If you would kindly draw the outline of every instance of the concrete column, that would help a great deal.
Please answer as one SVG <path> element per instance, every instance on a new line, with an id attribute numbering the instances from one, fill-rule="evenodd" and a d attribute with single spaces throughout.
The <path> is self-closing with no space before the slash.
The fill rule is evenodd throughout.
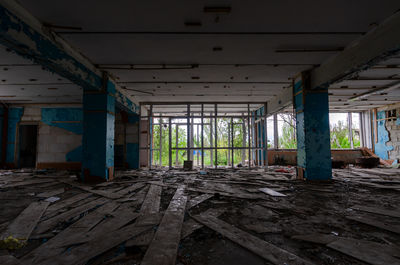
<path id="1" fill-rule="evenodd" d="M 82 142 L 83 150 L 82 173 L 82 177 L 84 181 L 107 181 L 113 179 L 114 167 L 114 138 L 115 106 L 115 86 L 106 78 L 104 78 L 103 87 L 100 91 L 89 90 L 85 89 L 83 97 L 83 108 L 84 112 L 83 117 L 83 135 Z"/>
<path id="2" fill-rule="evenodd" d="M 139 135 L 138 131 L 140 116 L 135 114 L 128 114 L 127 118 L 128 118 L 126 125 L 126 130 L 125 134 L 126 138 L 125 142 L 126 146 L 126 154 L 125 167 L 129 169 L 138 169 L 139 167 Z"/>
<path id="3" fill-rule="evenodd" d="M 331 152 L 330 143 L 329 112 L 328 89 L 310 89 L 309 72 L 304 72 L 300 77 L 296 78 L 293 89 L 294 103 L 294 107 L 296 112 L 297 140 L 297 154 L 298 178 L 304 178 L 308 180 L 328 180 L 332 178 Z"/>

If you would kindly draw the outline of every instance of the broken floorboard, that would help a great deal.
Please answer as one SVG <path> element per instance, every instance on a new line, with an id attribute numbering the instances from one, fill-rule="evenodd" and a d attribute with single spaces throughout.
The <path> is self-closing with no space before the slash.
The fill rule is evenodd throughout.
<path id="1" fill-rule="evenodd" d="M 395 233 L 400 234 L 400 225 L 389 224 L 381 220 L 377 220 L 373 218 L 366 216 L 357 216 L 353 215 L 355 216 L 346 216 L 346 220 L 347 219 L 355 221 L 372 226 L 385 230 Z"/>
<path id="2" fill-rule="evenodd" d="M 79 206 L 61 214 L 55 216 L 40 223 L 39 224 L 35 231 L 36 234 L 40 234 L 45 232 L 55 227 L 58 223 L 62 222 L 66 222 L 70 219 L 75 217 L 98 206 L 106 203 L 107 199 L 103 198 L 99 198 L 86 204 Z"/>
<path id="3" fill-rule="evenodd" d="M 177 251 L 181 236 L 181 230 L 184 217 L 187 199 L 187 195 L 185 195 L 185 186 L 180 186 L 177 190 L 169 205 L 150 245 L 140 265 L 172 265 L 176 263 Z"/>
<path id="4" fill-rule="evenodd" d="M 161 196 L 162 192 L 162 187 L 158 185 L 154 185 L 152 184 L 149 189 L 140 209 L 140 217 L 136 221 L 136 226 L 146 226 L 150 224 L 148 223 L 155 225 L 159 224 L 159 220 L 158 215 L 160 207 Z M 148 246 L 154 236 L 154 232 L 155 231 L 151 230 L 127 241 L 125 245 L 128 252 L 136 246 Z"/>
<path id="5" fill-rule="evenodd" d="M 356 206 L 352 206 L 351 209 L 372 213 L 380 215 L 384 215 L 394 217 L 400 218 L 400 209 L 394 210 L 388 210 L 382 209 L 375 207 L 368 207 L 360 205 L 354 205 Z"/>
<path id="6" fill-rule="evenodd" d="M 378 265 L 394 264 L 399 265 L 400 263 L 400 247 L 393 245 L 386 245 L 364 240 L 360 240 L 335 236 L 331 234 L 311 234 L 309 235 L 298 235 L 291 237 L 294 239 L 299 240 L 326 245 L 328 247 L 345 254 L 353 257 L 369 264 Z"/>
<path id="7" fill-rule="evenodd" d="M 192 216 L 192 218 L 213 230 L 221 234 L 236 243 L 249 250 L 270 262 L 274 264 L 289 264 L 302 265 L 307 264 L 313 264 L 291 253 L 272 244 L 262 240 L 257 237 L 251 235 L 217 218 L 210 215 L 203 215 L 201 214 Z"/>
<path id="8" fill-rule="evenodd" d="M 26 242 L 29 238 L 33 230 L 36 226 L 39 220 L 43 214 L 50 203 L 41 201 L 43 202 L 34 202 L 29 205 L 7 228 L 5 232 L 1 235 L 0 240 L 3 240 L 11 236 L 11 237 L 20 240 L 18 241 Z"/>

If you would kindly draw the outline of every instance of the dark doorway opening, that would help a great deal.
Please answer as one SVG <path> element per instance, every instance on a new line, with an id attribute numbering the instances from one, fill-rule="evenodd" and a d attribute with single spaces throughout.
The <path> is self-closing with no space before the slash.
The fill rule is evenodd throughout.
<path id="1" fill-rule="evenodd" d="M 19 128 L 19 167 L 27 168 L 31 168 L 36 166 L 37 146 L 37 133 L 38 125 L 20 125 Z"/>

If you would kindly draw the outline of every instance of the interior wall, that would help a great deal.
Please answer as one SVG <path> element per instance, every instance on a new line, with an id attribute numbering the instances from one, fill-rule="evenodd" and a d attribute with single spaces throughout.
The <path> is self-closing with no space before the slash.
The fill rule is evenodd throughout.
<path id="1" fill-rule="evenodd" d="M 37 156 L 36 167 L 40 169 L 49 168 L 76 170 L 81 170 L 82 154 L 83 115 L 81 107 L 73 106 L 58 106 L 50 107 L 25 105 L 27 106 L 10 107 L 8 117 L 7 141 L 6 164 L 7 168 L 13 168 L 18 167 L 18 128 L 20 124 L 33 124 L 38 126 L 37 145 Z M 124 122 L 119 114 L 116 123 L 116 132 L 115 145 L 121 147 L 122 152 L 121 165 L 125 167 L 133 168 L 137 168 L 139 163 L 138 134 L 138 118 L 131 118 Z M 125 158 L 132 159 L 127 164 Z M 2 108 L 0 114 L 5 113 Z M 3 116 L 0 121 L 2 127 Z M 124 149 L 125 142 L 128 144 Z M 125 156 L 124 151 L 125 149 L 127 153 Z"/>
<path id="2" fill-rule="evenodd" d="M 388 105 L 378 109 L 373 112 L 373 138 L 375 149 L 375 153 L 382 159 L 387 160 L 391 160 L 396 163 L 399 161 L 400 157 L 400 104 L 393 105 Z"/>

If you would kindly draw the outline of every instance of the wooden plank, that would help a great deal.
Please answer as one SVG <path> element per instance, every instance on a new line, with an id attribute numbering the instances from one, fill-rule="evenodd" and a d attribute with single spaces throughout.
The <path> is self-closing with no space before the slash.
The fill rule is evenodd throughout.
<path id="1" fill-rule="evenodd" d="M 208 189 L 194 188 L 186 188 L 187 191 L 199 192 L 201 193 L 214 194 L 218 193 L 219 195 L 229 197 L 244 199 L 266 199 L 262 196 L 254 195 L 253 194 L 237 193 L 239 192 L 232 193 L 215 190 Z M 157 182 L 151 181 L 148 182 L 148 183 L 165 187 L 173 188 L 177 188 L 177 185 L 169 185 Z"/>
<path id="2" fill-rule="evenodd" d="M 185 186 L 179 186 L 168 207 L 153 239 L 142 260 L 141 265 L 152 265 L 156 264 L 161 265 L 171 265 L 176 263 L 177 252 L 181 236 L 181 230 L 185 212 L 187 197 L 185 194 Z"/>
<path id="3" fill-rule="evenodd" d="M 365 152 L 371 156 L 374 157 L 378 158 L 378 156 L 368 148 L 364 147 L 363 147 L 359 149 Z M 380 163 L 383 165 L 390 166 L 391 164 L 384 160 L 380 158 L 379 159 Z M 373 126 L 375 127 L 375 139 L 377 143 L 377 134 L 376 129 L 377 131 L 377 126 Z M 375 110 L 376 112 L 376 109 Z"/>
<path id="4" fill-rule="evenodd" d="M 107 202 L 107 199 L 103 198 L 99 198 L 86 204 L 79 206 L 61 214 L 55 216 L 40 223 L 35 231 L 36 234 L 40 234 L 45 232 L 55 227 L 58 223 L 63 222 L 65 222 L 72 218 L 77 216 L 99 205 L 101 205 Z"/>
<path id="5" fill-rule="evenodd" d="M 69 205 L 69 206 L 56 211 L 48 212 L 47 210 L 45 213 L 42 217 L 40 221 L 41 222 L 54 217 L 55 216 L 70 210 L 73 208 L 76 208 L 89 203 L 99 198 L 91 195 L 89 192 L 90 196 L 82 200 L 80 200 L 72 205 Z M 48 206 L 51 207 L 52 205 Z"/>
<path id="6" fill-rule="evenodd" d="M 50 203 L 42 201 L 43 202 L 34 202 L 32 203 L 20 213 L 18 217 L 8 226 L 5 232 L 1 235 L 0 239 L 3 240 L 8 237 L 11 236 L 21 241 L 27 241 L 29 238 L 33 230 L 36 226 L 41 217 L 46 209 Z"/>
<path id="7" fill-rule="evenodd" d="M 3 255 L 5 256 L 0 256 L 0 264 L 3 265 L 22 265 L 22 264 L 18 259 L 11 255 Z"/>
<path id="8" fill-rule="evenodd" d="M 327 246 L 333 249 L 358 259 L 369 264 L 378 265 L 385 265 L 389 264 L 394 265 L 400 265 L 400 259 L 395 258 L 394 255 L 400 256 L 400 248 L 387 245 L 380 244 L 373 242 L 358 240 L 347 238 L 341 238 L 328 244 Z"/>
<path id="9" fill-rule="evenodd" d="M 259 191 L 260 191 L 274 197 L 286 197 L 286 195 L 275 191 L 271 189 L 267 188 L 260 188 Z"/>
<path id="10" fill-rule="evenodd" d="M 124 242 L 128 239 L 147 231 L 153 227 L 145 226 L 136 227 L 135 224 L 132 224 L 127 226 L 112 233 L 99 233 L 98 236 L 92 239 L 85 244 L 77 246 L 63 253 L 65 255 L 60 255 L 56 256 L 50 260 L 47 260 L 40 265 L 68 264 L 81 265 L 88 263 L 87 262 L 91 259 L 119 245 Z"/>
<path id="11" fill-rule="evenodd" d="M 135 191 L 140 189 L 144 187 L 147 184 L 141 183 L 136 183 L 138 184 L 133 184 L 115 193 L 118 196 L 122 197 L 134 192 Z"/>
<path id="12" fill-rule="evenodd" d="M 87 233 L 95 226 L 104 219 L 106 215 L 111 213 L 119 204 L 112 202 L 110 203 L 106 203 L 87 215 L 83 217 L 76 222 L 65 229 L 45 243 L 41 245 L 37 248 L 28 254 L 23 257 L 22 262 L 30 264 L 40 264 L 53 257 L 59 255 L 64 251 L 63 246 L 71 245 L 77 242 L 79 243 L 83 243 L 90 240 L 90 238 L 87 238 Z"/>
<path id="13" fill-rule="evenodd" d="M 26 181 L 14 183 L 3 186 L 0 188 L 13 188 L 17 187 L 30 185 L 41 184 L 45 183 L 54 182 L 54 180 L 46 179 L 31 179 Z"/>
<path id="14" fill-rule="evenodd" d="M 155 213 L 159 212 L 160 204 L 160 200 L 162 191 L 162 187 L 156 184 L 155 185 L 151 185 L 149 189 L 145 199 L 142 205 L 140 210 L 141 214 L 145 215 L 146 214 Z"/>
<path id="15" fill-rule="evenodd" d="M 76 195 L 67 199 L 59 201 L 49 206 L 46 211 L 46 214 L 57 211 L 61 209 L 69 206 L 77 202 L 87 198 L 92 195 L 89 193 L 83 193 Z"/>
<path id="16" fill-rule="evenodd" d="M 369 217 L 363 216 L 346 216 L 346 219 L 352 220 L 372 226 L 385 230 L 395 233 L 400 234 L 400 225 L 397 225 L 387 224 L 381 221 L 375 220 Z"/>
<path id="17" fill-rule="evenodd" d="M 322 234 L 316 233 L 318 234 L 313 233 L 313 234 L 302 235 L 298 235 L 292 236 L 292 239 L 304 241 L 314 243 L 320 244 L 324 244 L 325 245 L 337 240 L 338 240 L 338 237 L 333 235 L 326 234 Z"/>
<path id="18" fill-rule="evenodd" d="M 192 218 L 213 230 L 221 234 L 234 242 L 258 255 L 261 257 L 274 264 L 313 264 L 291 253 L 272 244 L 262 240 L 227 223 L 215 217 L 208 215 L 203 215 L 201 214 L 192 216 Z"/>
<path id="19" fill-rule="evenodd" d="M 54 196 L 59 194 L 64 193 L 65 189 L 63 188 L 59 189 L 58 189 L 46 192 L 40 193 L 35 196 L 39 197 L 46 198 Z"/>
<path id="20" fill-rule="evenodd" d="M 159 223 L 159 219 L 153 217 L 159 212 L 162 190 L 162 186 L 152 184 L 149 189 L 140 210 L 140 216 L 136 222 L 135 221 L 136 226 L 148 226 L 149 224 L 158 225 Z M 127 241 L 125 245 L 128 250 L 136 246 L 148 246 L 153 238 L 155 233 L 154 229 L 149 231 Z"/>
<path id="21" fill-rule="evenodd" d="M 202 194 L 188 201 L 186 206 L 187 210 L 192 208 L 205 201 L 206 200 L 207 200 L 214 196 L 213 194 Z"/>
<path id="22" fill-rule="evenodd" d="M 203 227 L 204 227 L 204 225 L 196 221 L 192 218 L 190 218 L 190 219 L 184 222 L 182 226 L 181 237 L 181 239 L 183 239 L 190 235 L 197 230 Z M 203 214 L 208 215 L 210 215 L 214 217 L 217 217 L 224 213 L 225 209 L 219 209 L 221 208 L 217 209 L 210 209 L 206 210 Z"/>
<path id="23" fill-rule="evenodd" d="M 94 190 L 89 186 L 80 185 L 74 181 L 70 180 L 57 180 L 65 184 L 67 184 L 80 189 L 97 195 L 110 199 L 117 199 L 121 198 L 121 196 L 117 194 L 115 194 L 111 189 L 110 191 L 104 190 Z"/>
<path id="24" fill-rule="evenodd" d="M 360 205 L 354 205 L 356 206 L 352 206 L 351 209 L 377 214 L 382 215 L 394 217 L 400 218 L 400 210 L 387 210 L 374 207 L 368 207 Z"/>

